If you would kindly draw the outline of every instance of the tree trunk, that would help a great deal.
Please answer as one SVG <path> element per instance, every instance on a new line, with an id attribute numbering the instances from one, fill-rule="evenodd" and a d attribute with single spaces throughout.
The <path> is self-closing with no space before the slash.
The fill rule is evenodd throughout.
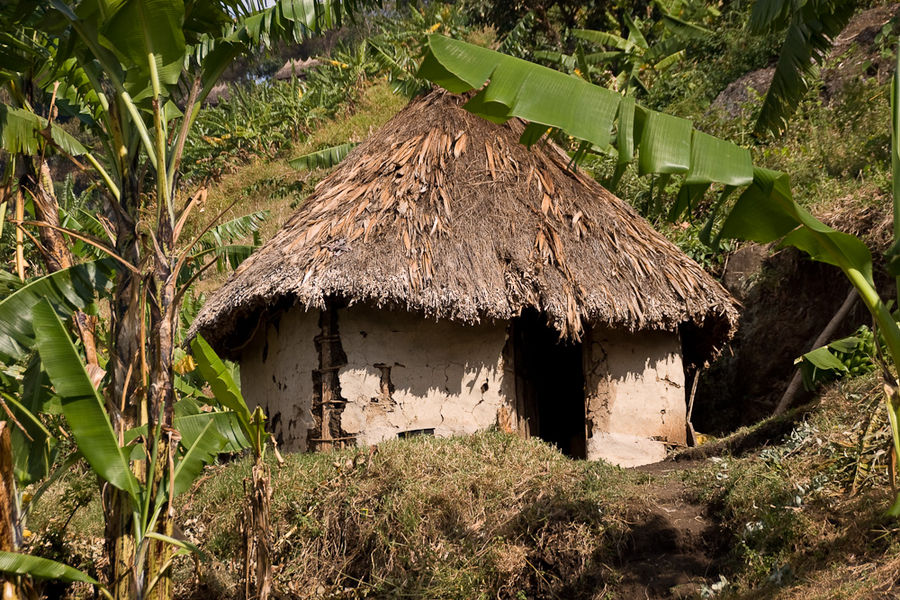
<path id="1" fill-rule="evenodd" d="M 120 268 L 117 272 L 115 291 L 110 303 L 110 354 L 107 367 L 110 371 L 110 382 L 106 390 L 106 405 L 115 431 L 122 444 L 125 431 L 146 422 L 145 379 L 143 364 L 142 305 L 141 301 L 140 280 L 129 270 Z M 133 599 L 137 593 L 134 578 L 135 541 L 133 535 L 132 508 L 130 499 L 126 493 L 107 485 L 103 497 L 105 524 L 106 550 L 109 561 L 107 576 L 108 586 L 116 600 Z M 132 264 L 139 264 L 141 252 L 135 222 L 123 208 L 115 212 L 117 254 Z M 122 206 L 127 207 L 131 197 L 136 204 L 137 191 L 123 190 Z M 139 481 L 145 481 L 144 463 L 137 461 L 133 466 Z"/>
<path id="2" fill-rule="evenodd" d="M 17 508 L 9 423 L 4 421 L 0 421 L 0 550 L 10 552 L 18 550 L 19 535 L 17 529 L 18 512 Z M 0 588 L 3 600 L 17 600 L 21 596 L 16 578 L 0 579 Z"/>
<path id="3" fill-rule="evenodd" d="M 45 161 L 34 159 L 33 164 L 33 172 L 29 175 L 34 181 L 33 201 L 36 219 L 55 227 L 60 227 L 59 207 L 48 165 Z M 38 232 L 44 251 L 44 261 L 49 274 L 72 266 L 74 262 L 72 253 L 63 233 L 52 227 L 39 227 Z M 105 373 L 99 365 L 95 336 L 96 318 L 77 310 L 73 319 L 76 329 L 84 347 L 88 372 L 95 387 Z"/>
<path id="4" fill-rule="evenodd" d="M 159 254 L 157 258 L 154 284 L 163 284 L 150 305 L 150 352 L 151 360 L 150 371 L 148 431 L 153 432 L 161 424 L 157 466 L 151 489 L 151 497 L 156 497 L 160 486 L 164 484 L 163 475 L 168 471 L 171 480 L 175 452 L 179 440 L 173 428 L 174 387 L 173 382 L 173 364 L 177 311 L 175 300 L 175 278 L 169 266 L 169 257 Z M 153 539 L 148 550 L 147 577 L 158 582 L 147 596 L 156 600 L 168 600 L 172 595 L 171 562 L 173 551 L 172 545 Z M 160 514 L 156 532 L 172 537 L 174 515 L 170 490 L 163 490 L 166 507 Z M 165 250 L 171 250 L 171 239 L 162 239 Z M 168 229 L 161 228 L 163 236 Z"/>
<path id="5" fill-rule="evenodd" d="M 106 483 L 102 497 L 105 521 L 105 550 L 110 562 L 107 569 L 107 586 L 116 600 L 129 600 L 136 597 L 133 573 L 133 558 L 135 554 L 135 544 L 133 534 L 133 520 L 130 497 L 126 493 Z"/>

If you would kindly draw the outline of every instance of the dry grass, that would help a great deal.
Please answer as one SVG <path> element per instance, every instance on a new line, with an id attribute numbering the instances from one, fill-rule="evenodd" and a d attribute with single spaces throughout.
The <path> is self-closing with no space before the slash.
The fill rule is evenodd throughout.
<path id="1" fill-rule="evenodd" d="M 541 441 L 488 432 L 466 437 L 443 439 L 422 437 L 330 453 L 288 455 L 284 467 L 274 467 L 272 509 L 276 589 L 286 598 L 592 598 L 630 597 L 603 594 L 625 590 L 630 543 L 664 478 L 598 463 L 570 460 Z M 890 500 L 884 451 L 889 442 L 875 380 L 871 375 L 829 389 L 816 410 L 787 437 L 745 458 L 719 457 L 681 472 L 695 499 L 723 529 L 720 540 L 729 551 L 715 567 L 730 583 L 716 598 L 793 600 L 897 598 L 900 569 L 900 525 L 882 516 Z M 240 536 L 238 520 L 249 463 L 243 460 L 207 469 L 194 489 L 178 502 L 180 534 L 197 543 L 212 559 L 202 565 L 197 579 L 192 562 L 180 563 L 176 576 L 180 598 L 228 600 L 237 597 Z M 74 469 L 46 495 L 29 524 L 35 532 L 31 549 L 94 571 L 102 559 L 100 514 L 91 476 L 85 469 Z M 66 529 L 61 527 L 75 504 L 84 503 Z M 68 590 L 72 597 L 88 597 L 85 590 Z"/>
<path id="2" fill-rule="evenodd" d="M 273 469 L 276 587 L 293 597 L 359 598 L 367 597 L 466 598 L 592 598 L 595 591 L 616 580 L 610 565 L 627 529 L 624 517 L 627 504 L 641 497 L 641 485 L 648 477 L 604 464 L 572 461 L 542 442 L 491 432 L 464 438 L 439 439 L 428 437 L 383 443 L 376 450 L 358 449 L 331 454 L 300 454 L 289 456 L 285 466 Z M 238 554 L 236 520 L 247 462 L 211 470 L 179 510 L 192 516 L 186 531 L 220 562 L 203 576 L 203 585 L 191 591 L 197 597 L 232 597 L 235 593 L 232 562 Z"/>

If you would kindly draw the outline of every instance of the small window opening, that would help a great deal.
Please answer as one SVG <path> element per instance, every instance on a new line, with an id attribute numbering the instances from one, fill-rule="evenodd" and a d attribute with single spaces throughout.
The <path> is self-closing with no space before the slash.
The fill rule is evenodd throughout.
<path id="1" fill-rule="evenodd" d="M 420 429 L 410 430 L 398 433 L 398 438 L 405 439 L 420 436 L 434 436 L 435 428 L 426 428 L 424 429 Z"/>

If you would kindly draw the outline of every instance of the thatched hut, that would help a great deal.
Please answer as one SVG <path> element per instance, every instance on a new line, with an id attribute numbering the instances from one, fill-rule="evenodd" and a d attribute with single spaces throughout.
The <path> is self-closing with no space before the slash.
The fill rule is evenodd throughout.
<path id="1" fill-rule="evenodd" d="M 312 58 L 306 59 L 289 59 L 274 75 L 274 79 L 281 81 L 285 80 L 289 80 L 293 77 L 301 78 L 305 78 L 308 72 L 312 69 L 322 64 L 320 60 Z"/>
<path id="2" fill-rule="evenodd" d="M 568 157 L 547 142 L 529 149 L 517 143 L 524 127 L 519 121 L 495 126 L 461 109 L 464 98 L 437 91 L 416 100 L 354 151 L 327 177 L 288 222 L 209 299 L 194 325 L 219 352 L 240 361 L 244 396 L 268 409 L 274 433 L 288 449 L 312 450 L 418 434 L 455 435 L 495 426 L 547 439 L 571 455 L 637 465 L 662 458 L 666 444 L 685 443 L 685 365 L 705 362 L 729 339 L 736 320 L 735 302 L 719 284 L 625 204 L 584 174 L 568 168 Z"/>

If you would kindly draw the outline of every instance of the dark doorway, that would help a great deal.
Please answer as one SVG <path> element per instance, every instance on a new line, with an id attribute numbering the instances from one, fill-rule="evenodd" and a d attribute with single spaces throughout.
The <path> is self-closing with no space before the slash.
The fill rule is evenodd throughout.
<path id="1" fill-rule="evenodd" d="M 525 311 L 522 316 L 513 320 L 512 329 L 516 383 L 516 397 L 520 431 L 530 436 L 536 436 L 557 446 L 563 453 L 576 458 L 586 458 L 586 443 L 584 381 L 582 362 L 582 347 L 581 343 L 561 342 L 558 333 L 547 325 L 546 316 L 534 311 Z"/>

